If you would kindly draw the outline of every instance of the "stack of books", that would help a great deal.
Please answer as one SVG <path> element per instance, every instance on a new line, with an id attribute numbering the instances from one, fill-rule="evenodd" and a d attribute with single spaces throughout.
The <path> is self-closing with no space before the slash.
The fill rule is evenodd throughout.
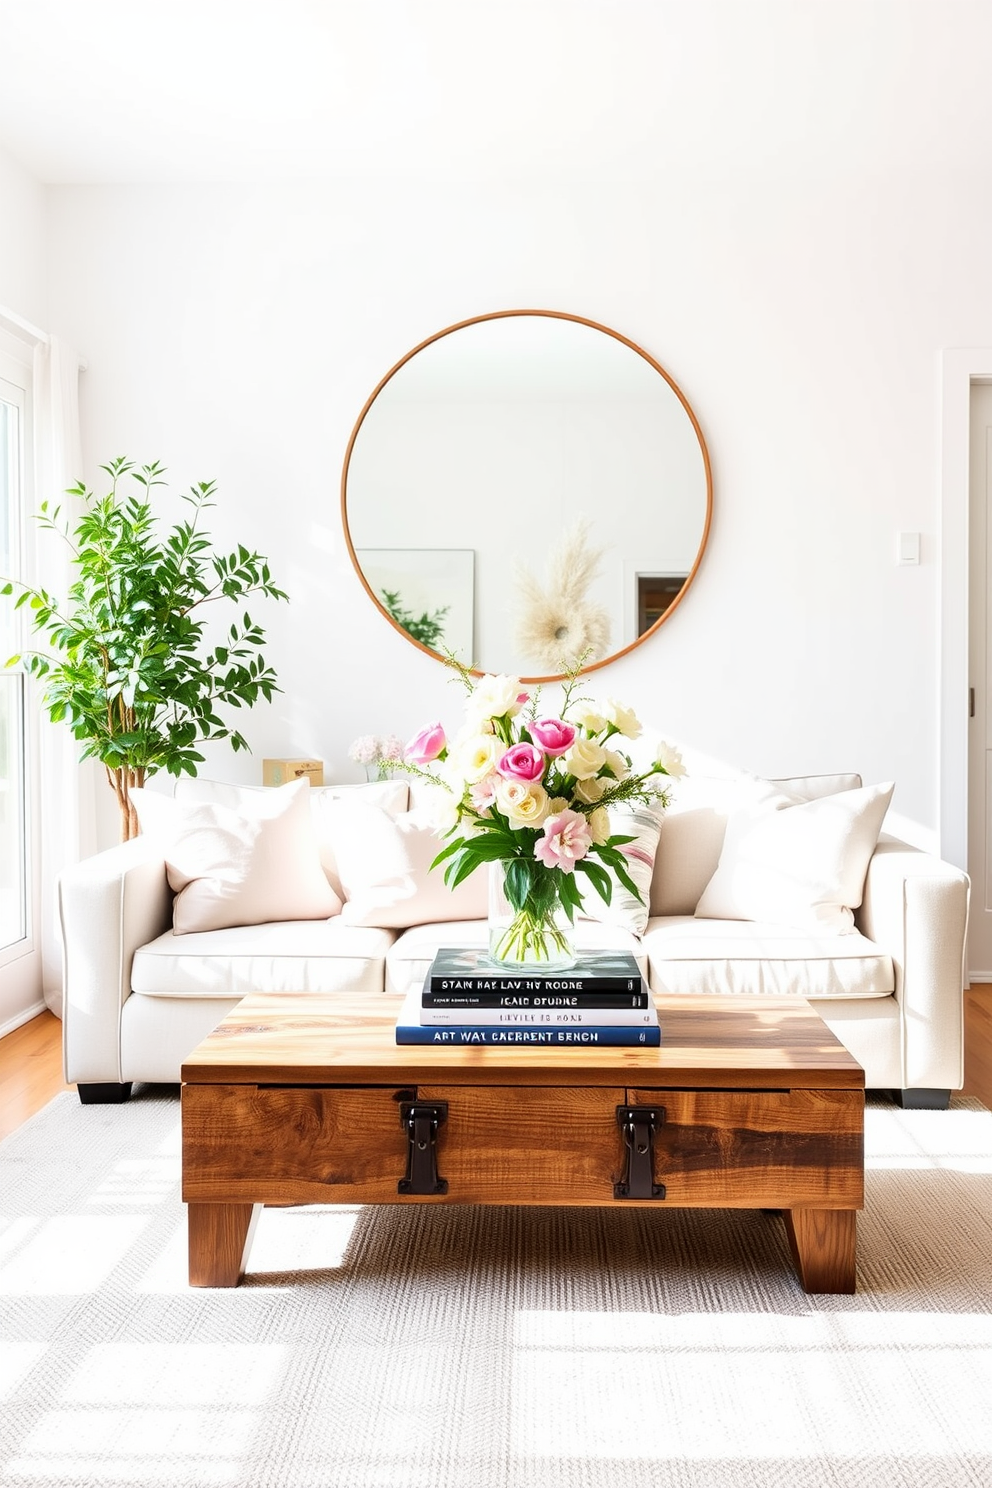
<path id="1" fill-rule="evenodd" d="M 662 1038 L 655 1004 L 632 955 L 618 952 L 587 953 L 568 972 L 512 972 L 496 967 L 481 950 L 440 949 L 421 988 L 414 988 L 404 1002 L 396 1027 L 397 1044 L 536 1046 L 658 1046 Z"/>

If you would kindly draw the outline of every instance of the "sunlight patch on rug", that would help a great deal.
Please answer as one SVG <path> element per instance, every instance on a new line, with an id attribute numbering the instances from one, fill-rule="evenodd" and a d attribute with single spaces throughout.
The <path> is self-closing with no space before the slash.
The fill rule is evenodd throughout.
<path id="1" fill-rule="evenodd" d="M 47 1485 L 58 1482 L 134 1485 L 163 1482 L 217 1484 L 239 1484 L 244 1455 L 257 1428 L 257 1419 L 251 1412 L 162 1411 L 151 1407 L 144 1410 L 120 1409 L 61 1411 L 47 1413 L 26 1440 L 23 1452 L 8 1463 L 9 1481 L 24 1481 Z"/>
<path id="2" fill-rule="evenodd" d="M 865 1170 L 882 1168 L 913 1169 L 943 1168 L 964 1173 L 992 1173 L 992 1151 L 989 1140 L 992 1123 L 992 1113 L 971 1109 L 951 1109 L 940 1113 L 905 1111 L 898 1123 L 886 1120 L 887 1111 L 870 1105 L 865 1114 Z M 932 1122 L 934 1113 L 942 1116 L 939 1125 Z"/>
<path id="3" fill-rule="evenodd" d="M 558 1457 L 565 1452 L 596 1457 L 608 1442 L 610 1456 L 616 1456 L 614 1421 L 623 1416 L 625 1453 L 634 1459 L 667 1454 L 700 1459 L 729 1454 L 750 1459 L 848 1457 L 885 1453 L 917 1457 L 940 1452 L 947 1443 L 948 1419 L 943 1403 L 949 1369 L 956 1379 L 955 1436 L 962 1450 L 992 1453 L 992 1316 L 886 1315 L 883 1342 L 878 1319 L 815 1315 L 694 1314 L 666 1317 L 524 1313 L 516 1319 L 517 1352 L 514 1363 L 514 1443 L 521 1452 Z M 693 1408 L 703 1398 L 708 1409 Z"/>
<path id="4" fill-rule="evenodd" d="M 1 1235 L 0 1296 L 11 1296 L 41 1293 L 69 1296 L 96 1292 L 131 1248 L 146 1223 L 145 1217 L 128 1215 L 104 1216 L 70 1214 L 44 1219 L 22 1215 Z"/>

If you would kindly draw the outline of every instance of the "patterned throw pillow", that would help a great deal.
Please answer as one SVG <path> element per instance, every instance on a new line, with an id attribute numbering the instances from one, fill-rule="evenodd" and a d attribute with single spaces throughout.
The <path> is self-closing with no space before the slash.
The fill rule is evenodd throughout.
<path id="1" fill-rule="evenodd" d="M 642 898 L 636 899 L 619 880 L 612 870 L 608 870 L 613 886 L 611 902 L 608 906 L 589 883 L 584 887 L 582 915 L 588 919 L 616 926 L 637 935 L 643 934 L 648 921 L 651 884 L 663 819 L 663 811 L 641 804 L 611 808 L 610 813 L 611 834 L 628 836 L 633 839 L 621 849 L 627 859 L 629 874 Z"/>

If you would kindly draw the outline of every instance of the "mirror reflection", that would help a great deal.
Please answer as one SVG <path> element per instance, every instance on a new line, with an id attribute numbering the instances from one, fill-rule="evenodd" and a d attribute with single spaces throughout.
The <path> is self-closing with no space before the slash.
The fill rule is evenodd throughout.
<path id="1" fill-rule="evenodd" d="M 380 610 L 416 644 L 482 670 L 514 674 L 530 680 L 558 677 L 581 661 L 588 671 L 625 652 L 663 623 L 682 599 L 701 559 L 710 520 L 711 484 L 707 452 L 696 418 L 671 378 L 648 354 L 616 333 L 589 321 L 553 312 L 521 311 L 482 317 L 449 328 L 416 348 L 383 379 L 364 408 L 350 442 L 342 483 L 342 505 L 348 545 L 363 583 Z"/>

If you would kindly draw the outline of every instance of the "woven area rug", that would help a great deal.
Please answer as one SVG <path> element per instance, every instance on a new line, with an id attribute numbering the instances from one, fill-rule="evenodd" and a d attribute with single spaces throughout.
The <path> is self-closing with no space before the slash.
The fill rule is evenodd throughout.
<path id="1" fill-rule="evenodd" d="M 185 1218 L 179 1195 L 179 1113 L 177 1093 L 142 1087 L 126 1107 L 83 1107 L 64 1094 L 0 1145 L 0 1315 L 0 1481 L 5 1485 L 142 1485 L 233 1485 L 237 1488 L 655 1488 L 986 1488 L 992 1481 L 992 1114 L 960 1098 L 949 1112 L 905 1112 L 875 1100 L 867 1113 L 868 1201 L 859 1226 L 859 1292 L 853 1297 L 806 1297 L 793 1275 L 781 1218 L 760 1212 L 400 1206 L 263 1211 L 246 1280 L 237 1290 L 190 1290 L 185 1283 Z"/>

